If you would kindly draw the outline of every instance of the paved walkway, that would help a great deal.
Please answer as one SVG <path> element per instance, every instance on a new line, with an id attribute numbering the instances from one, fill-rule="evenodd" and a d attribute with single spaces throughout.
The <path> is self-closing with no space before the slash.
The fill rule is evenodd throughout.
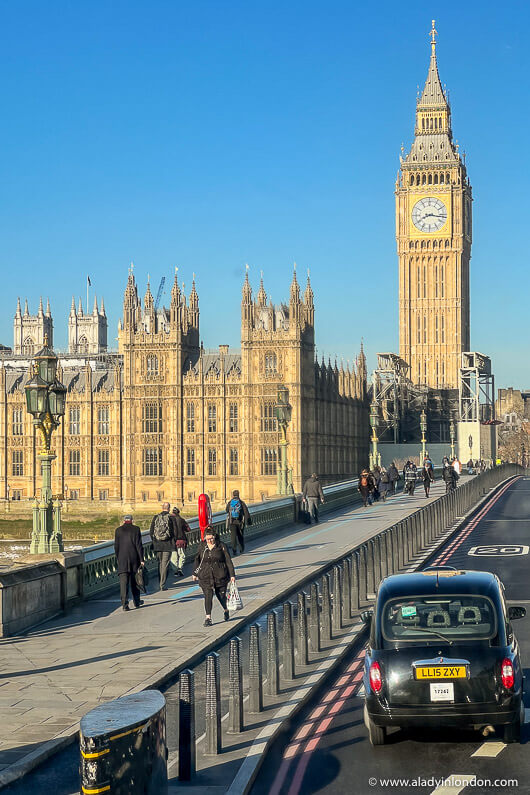
<path id="1" fill-rule="evenodd" d="M 191 658 L 201 656 L 239 624 L 294 588 L 302 578 L 429 502 L 418 489 L 414 498 L 400 495 L 366 509 L 358 508 L 334 513 L 316 526 L 292 525 L 270 536 L 250 542 L 245 553 L 235 559 L 237 577 L 245 608 L 229 623 L 223 622 L 220 606 L 214 604 L 213 627 L 203 628 L 204 609 L 201 594 L 188 575 L 167 591 L 146 595 L 142 609 L 125 613 L 121 610 L 118 593 L 81 603 L 66 616 L 48 622 L 22 636 L 0 641 L 0 786 L 12 772 L 31 766 L 32 759 L 77 731 L 79 720 L 88 711 L 104 701 L 162 683 L 175 669 L 181 667 Z M 445 491 L 444 483 L 437 482 L 431 492 L 431 500 Z"/>

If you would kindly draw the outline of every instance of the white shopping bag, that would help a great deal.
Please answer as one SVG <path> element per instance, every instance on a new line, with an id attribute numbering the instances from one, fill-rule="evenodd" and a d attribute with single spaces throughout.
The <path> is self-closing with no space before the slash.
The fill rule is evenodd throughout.
<path id="1" fill-rule="evenodd" d="M 228 587 L 227 596 L 227 609 L 230 611 L 237 611 L 243 609 L 243 603 L 237 587 L 235 583 L 230 582 Z"/>

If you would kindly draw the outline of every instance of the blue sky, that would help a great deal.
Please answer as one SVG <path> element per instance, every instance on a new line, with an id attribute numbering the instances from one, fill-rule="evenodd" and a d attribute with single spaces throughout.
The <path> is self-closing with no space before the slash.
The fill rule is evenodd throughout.
<path id="1" fill-rule="evenodd" d="M 84 297 L 87 272 L 95 292 L 104 295 L 109 321 L 109 342 L 114 347 L 129 262 L 133 259 L 142 297 L 149 272 L 154 292 L 163 274 L 170 285 L 175 264 L 188 290 L 195 271 L 201 311 L 201 335 L 207 348 L 223 343 L 239 347 L 241 286 L 247 261 L 253 286 L 257 289 L 260 270 L 274 302 L 287 299 L 294 260 L 301 279 L 309 266 L 316 299 L 316 334 L 319 353 L 353 359 L 363 336 L 371 370 L 377 351 L 397 350 L 397 266 L 393 194 L 400 146 L 412 140 L 416 89 L 427 77 L 430 19 L 437 18 L 439 71 L 451 94 L 454 133 L 464 151 L 474 192 L 474 235 L 471 284 L 472 348 L 491 355 L 499 386 L 530 387 L 529 358 L 527 353 L 529 169 L 527 76 L 530 72 L 528 37 L 530 10 L 524 2 L 422 2 L 363 4 L 336 0 L 292 2 L 117 0 L 1 1 L 0 6 L 0 202 L 0 265 L 4 279 L 0 303 L 0 342 L 12 345 L 12 322 L 17 296 L 27 297 L 34 313 L 40 293 L 51 298 L 57 348 L 66 346 L 66 324 L 72 294 Z"/>

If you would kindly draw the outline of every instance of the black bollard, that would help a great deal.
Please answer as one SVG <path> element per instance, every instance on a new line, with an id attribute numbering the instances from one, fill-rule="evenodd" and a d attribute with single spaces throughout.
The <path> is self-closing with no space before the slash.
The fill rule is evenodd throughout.
<path id="1" fill-rule="evenodd" d="M 233 734 L 239 733 L 243 731 L 243 688 L 241 658 L 241 638 L 235 637 L 230 640 L 229 647 L 229 724 L 228 733 Z"/>
<path id="2" fill-rule="evenodd" d="M 320 634 L 319 596 L 318 591 L 318 587 L 316 583 L 311 583 L 310 588 L 310 626 L 309 630 L 311 647 L 312 651 L 316 653 L 321 651 Z"/>
<path id="3" fill-rule="evenodd" d="M 359 590 L 360 600 L 363 604 L 367 602 L 368 586 L 368 572 L 367 549 L 366 543 L 359 548 Z"/>
<path id="4" fill-rule="evenodd" d="M 308 650 L 307 616 L 306 611 L 306 598 L 304 592 L 298 592 L 297 609 L 297 641 L 298 663 L 299 666 L 307 666 L 309 661 Z"/>
<path id="5" fill-rule="evenodd" d="M 360 591 L 359 568 L 359 552 L 354 552 L 351 557 L 351 608 L 353 613 L 359 610 L 360 602 Z"/>
<path id="6" fill-rule="evenodd" d="M 329 574 L 324 574 L 322 577 L 322 590 L 321 588 L 322 596 L 321 610 L 322 630 L 322 638 L 326 641 L 331 641 L 332 637 L 331 607 L 330 588 L 330 578 Z"/>
<path id="7" fill-rule="evenodd" d="M 206 691 L 205 710 L 206 722 L 205 755 L 218 755 L 222 749 L 221 720 L 221 704 L 220 681 L 219 655 L 213 651 L 206 656 Z"/>
<path id="8" fill-rule="evenodd" d="M 292 604 L 286 601 L 283 605 L 283 678 L 287 681 L 293 681 L 295 669 L 294 650 L 293 623 L 292 612 Z"/>
<path id="9" fill-rule="evenodd" d="M 82 717 L 80 727 L 80 789 L 82 793 L 111 792 L 122 795 L 134 792 L 141 792 L 147 795 L 162 795 L 168 791 L 166 737 L 166 706 L 164 696 L 157 690 L 147 690 L 136 694 L 122 697 L 98 706 Z"/>
<path id="10" fill-rule="evenodd" d="M 267 672 L 266 691 L 269 696 L 276 696 L 279 692 L 279 655 L 277 629 L 276 612 L 272 611 L 267 614 Z"/>
<path id="11" fill-rule="evenodd" d="M 342 616 L 342 601 L 340 569 L 339 566 L 333 566 L 333 631 L 335 632 L 343 627 Z"/>
<path id="12" fill-rule="evenodd" d="M 349 558 L 345 558 L 343 562 L 343 580 L 342 587 L 343 609 L 343 620 L 347 621 L 352 617 L 351 604 L 351 570 L 350 568 L 351 562 Z"/>
<path id="13" fill-rule="evenodd" d="M 196 771 L 196 748 L 195 725 L 195 701 L 194 672 L 188 669 L 180 672 L 179 679 L 179 743 L 178 766 L 178 778 L 182 781 L 190 781 Z"/>
<path id="14" fill-rule="evenodd" d="M 260 644 L 260 628 L 258 624 L 254 624 L 250 626 L 249 642 L 249 713 L 258 713 L 262 711 L 263 707 L 263 687 L 262 666 Z"/>

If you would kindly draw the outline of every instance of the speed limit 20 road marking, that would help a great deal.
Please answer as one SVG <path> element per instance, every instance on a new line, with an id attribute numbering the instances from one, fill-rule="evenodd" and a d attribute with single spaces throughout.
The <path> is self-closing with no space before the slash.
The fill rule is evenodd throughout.
<path id="1" fill-rule="evenodd" d="M 526 555 L 529 553 L 529 546 L 525 545 L 484 545 L 480 546 L 473 546 L 468 550 L 467 554 L 473 556 L 498 556 L 505 557 L 509 556 Z"/>

